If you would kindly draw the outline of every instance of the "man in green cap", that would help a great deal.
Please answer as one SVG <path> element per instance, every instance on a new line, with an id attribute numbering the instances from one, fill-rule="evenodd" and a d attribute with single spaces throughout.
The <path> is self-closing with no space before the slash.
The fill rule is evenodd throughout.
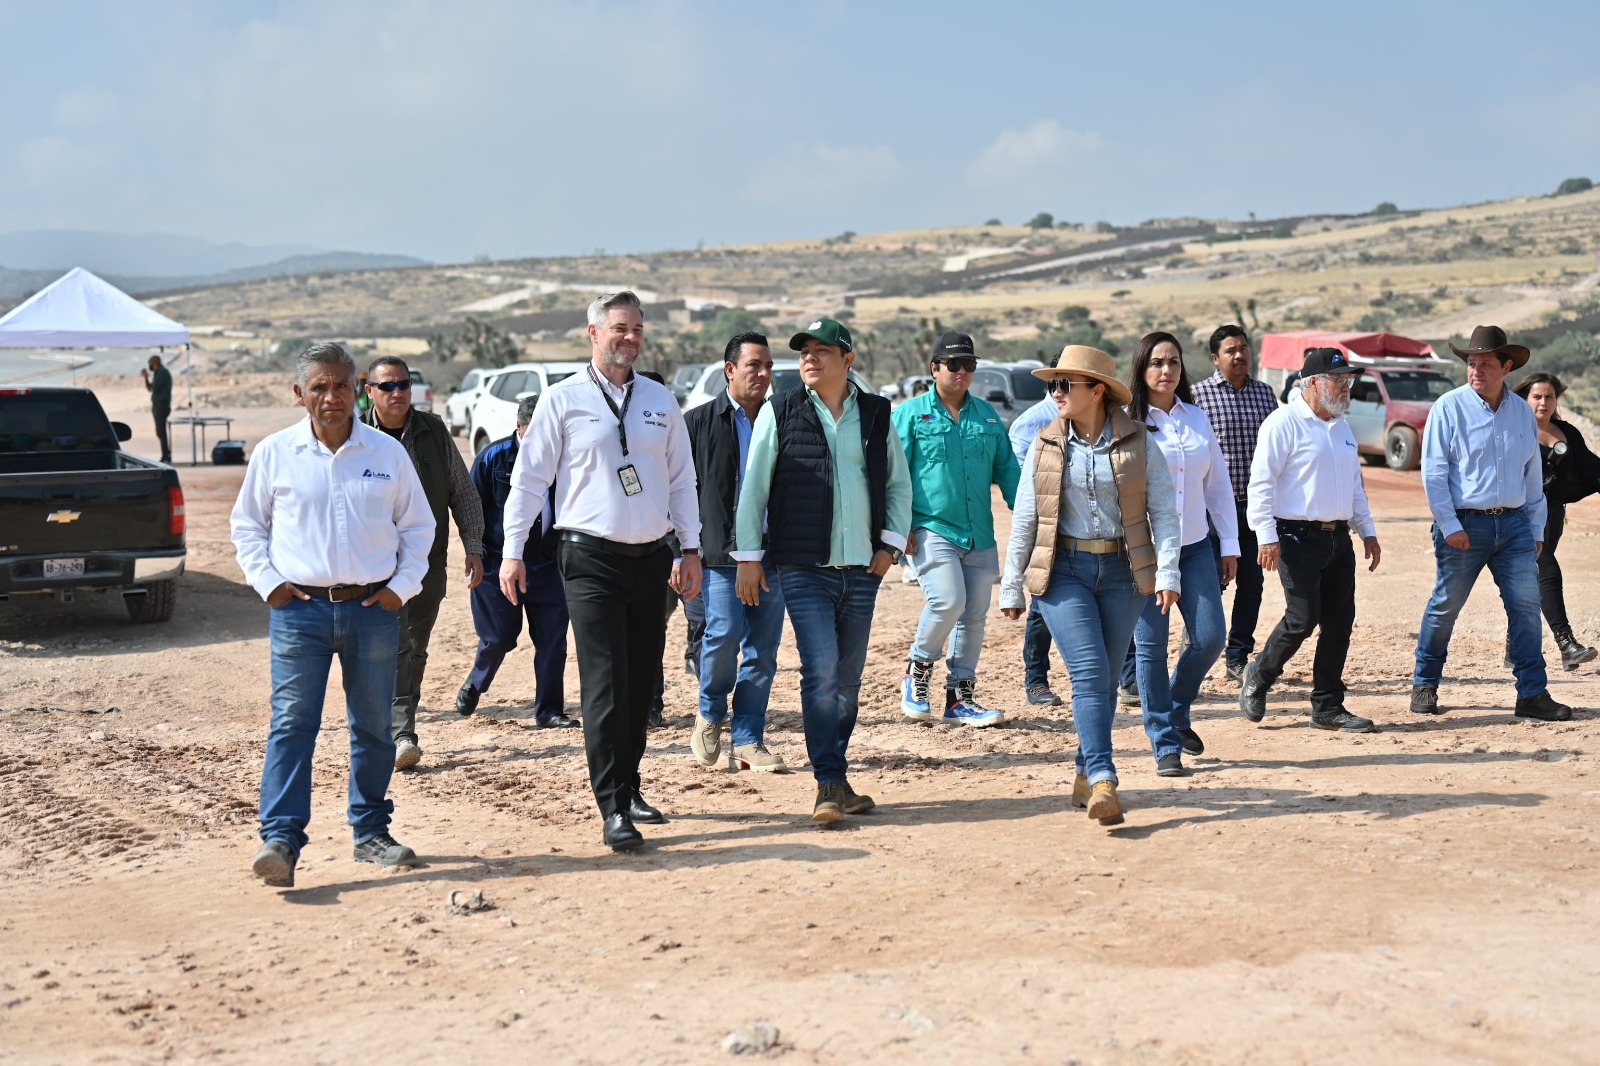
<path id="1" fill-rule="evenodd" d="M 802 387 L 778 394 L 758 413 L 736 511 L 736 594 L 746 606 L 759 606 L 767 571 L 775 567 L 801 660 L 801 704 L 807 747 L 817 786 L 812 820 L 826 824 L 873 809 L 873 798 L 856 793 L 847 782 L 847 748 L 858 714 L 860 684 L 878 588 L 889 567 L 901 559 L 911 521 L 912 489 L 904 451 L 891 423 L 889 401 L 854 387 L 847 376 L 855 355 L 849 329 L 833 319 L 820 318 L 792 337 L 789 348 L 799 351 Z"/>

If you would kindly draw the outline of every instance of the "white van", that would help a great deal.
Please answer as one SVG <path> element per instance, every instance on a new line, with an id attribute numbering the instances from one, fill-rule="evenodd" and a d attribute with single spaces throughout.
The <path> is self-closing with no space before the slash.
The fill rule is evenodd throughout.
<path id="1" fill-rule="evenodd" d="M 584 369 L 588 362 L 522 363 L 487 372 L 478 397 L 471 407 L 467 427 L 467 435 L 475 454 L 482 451 L 491 442 L 514 432 L 516 424 L 516 412 L 520 402 L 525 396 L 542 394 L 548 386 Z"/>

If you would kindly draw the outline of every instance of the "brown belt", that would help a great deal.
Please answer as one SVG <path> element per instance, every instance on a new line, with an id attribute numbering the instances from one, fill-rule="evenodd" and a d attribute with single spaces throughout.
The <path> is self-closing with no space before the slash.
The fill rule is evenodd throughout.
<path id="1" fill-rule="evenodd" d="M 1110 554 L 1119 554 L 1125 550 L 1125 541 L 1121 538 L 1081 539 L 1058 534 L 1057 543 L 1058 549 L 1099 555 Z"/>
<path id="2" fill-rule="evenodd" d="M 383 588 L 387 585 L 388 579 L 376 583 L 355 585 L 315 586 L 303 584 L 296 584 L 297 588 L 313 598 L 337 603 L 357 599 L 363 599 Z"/>

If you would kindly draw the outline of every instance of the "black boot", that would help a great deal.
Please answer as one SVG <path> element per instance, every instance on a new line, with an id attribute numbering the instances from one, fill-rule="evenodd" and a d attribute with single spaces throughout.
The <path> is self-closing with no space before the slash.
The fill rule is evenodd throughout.
<path id="1" fill-rule="evenodd" d="M 1556 643 L 1561 653 L 1563 669 L 1573 672 L 1579 666 L 1600 657 L 1600 651 L 1593 647 L 1585 646 L 1578 642 L 1569 626 L 1558 628 L 1552 627 Z"/>

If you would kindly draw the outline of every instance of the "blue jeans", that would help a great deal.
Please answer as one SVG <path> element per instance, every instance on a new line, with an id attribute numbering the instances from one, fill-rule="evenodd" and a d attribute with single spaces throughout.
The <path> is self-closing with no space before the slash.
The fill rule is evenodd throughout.
<path id="1" fill-rule="evenodd" d="M 1026 688 L 1030 689 L 1041 686 L 1048 686 L 1049 656 L 1051 645 L 1051 635 L 1039 611 L 1038 597 L 1031 597 L 1025 623 L 1023 653 Z"/>
<path id="2" fill-rule="evenodd" d="M 846 777 L 848 744 L 857 719 L 861 676 L 864 668 L 873 613 L 881 579 L 863 569 L 839 570 L 827 567 L 785 566 L 777 571 L 800 658 L 802 713 L 808 756 L 818 784 L 843 782 Z"/>
<path id="3" fill-rule="evenodd" d="M 770 691 L 776 671 L 776 657 L 781 638 L 785 605 L 781 583 L 769 576 L 770 591 L 762 593 L 760 604 L 751 608 L 740 602 L 735 590 L 736 567 L 707 567 L 700 597 L 704 601 L 705 627 L 700 654 L 700 716 L 719 725 L 727 719 L 730 692 L 732 696 L 731 742 L 741 746 L 762 744 Z"/>
<path id="4" fill-rule="evenodd" d="M 311 817 L 312 763 L 332 659 L 339 657 L 345 693 L 350 745 L 349 820 L 357 844 L 387 831 L 394 804 L 386 797 L 396 753 L 389 726 L 399 638 L 399 616 L 377 605 L 363 607 L 358 599 L 336 603 L 291 599 L 285 606 L 270 609 L 271 717 L 260 789 L 260 835 L 263 840 L 287 842 L 297 854 L 308 840 L 304 831 Z"/>
<path id="5" fill-rule="evenodd" d="M 1034 599 L 1057 647 L 1061 650 L 1071 685 L 1071 708 L 1078 737 L 1077 770 L 1093 784 L 1105 780 L 1116 782 L 1111 736 L 1117 678 L 1146 598 L 1135 586 L 1126 554 L 1099 555 L 1058 549 L 1047 590 Z"/>
<path id="6" fill-rule="evenodd" d="M 1488 567 L 1499 589 L 1508 617 L 1507 652 L 1513 663 L 1518 699 L 1530 698 L 1548 690 L 1548 680 L 1542 648 L 1539 589 L 1535 542 L 1526 507 L 1501 515 L 1457 514 L 1471 544 L 1465 551 L 1449 546 L 1435 525 L 1432 531 L 1437 570 L 1436 585 L 1422 617 L 1415 657 L 1414 686 L 1436 686 L 1440 683 L 1455 622 L 1484 566 Z"/>
<path id="7" fill-rule="evenodd" d="M 992 588 L 999 579 L 998 548 L 965 549 L 926 529 L 918 529 L 915 557 L 916 569 L 926 601 L 909 655 L 910 659 L 931 663 L 944 651 L 948 639 L 947 682 L 973 679 L 981 651 Z"/>
<path id="8" fill-rule="evenodd" d="M 1135 630 L 1137 674 L 1145 727 L 1156 758 L 1181 751 L 1180 730 L 1191 728 L 1191 708 L 1207 673 L 1226 647 L 1227 635 L 1215 554 L 1207 540 L 1199 540 L 1180 549 L 1180 596 L 1176 607 L 1184 622 L 1188 640 L 1169 678 L 1166 663 L 1171 612 L 1163 615 L 1154 595 L 1148 597 Z"/>

